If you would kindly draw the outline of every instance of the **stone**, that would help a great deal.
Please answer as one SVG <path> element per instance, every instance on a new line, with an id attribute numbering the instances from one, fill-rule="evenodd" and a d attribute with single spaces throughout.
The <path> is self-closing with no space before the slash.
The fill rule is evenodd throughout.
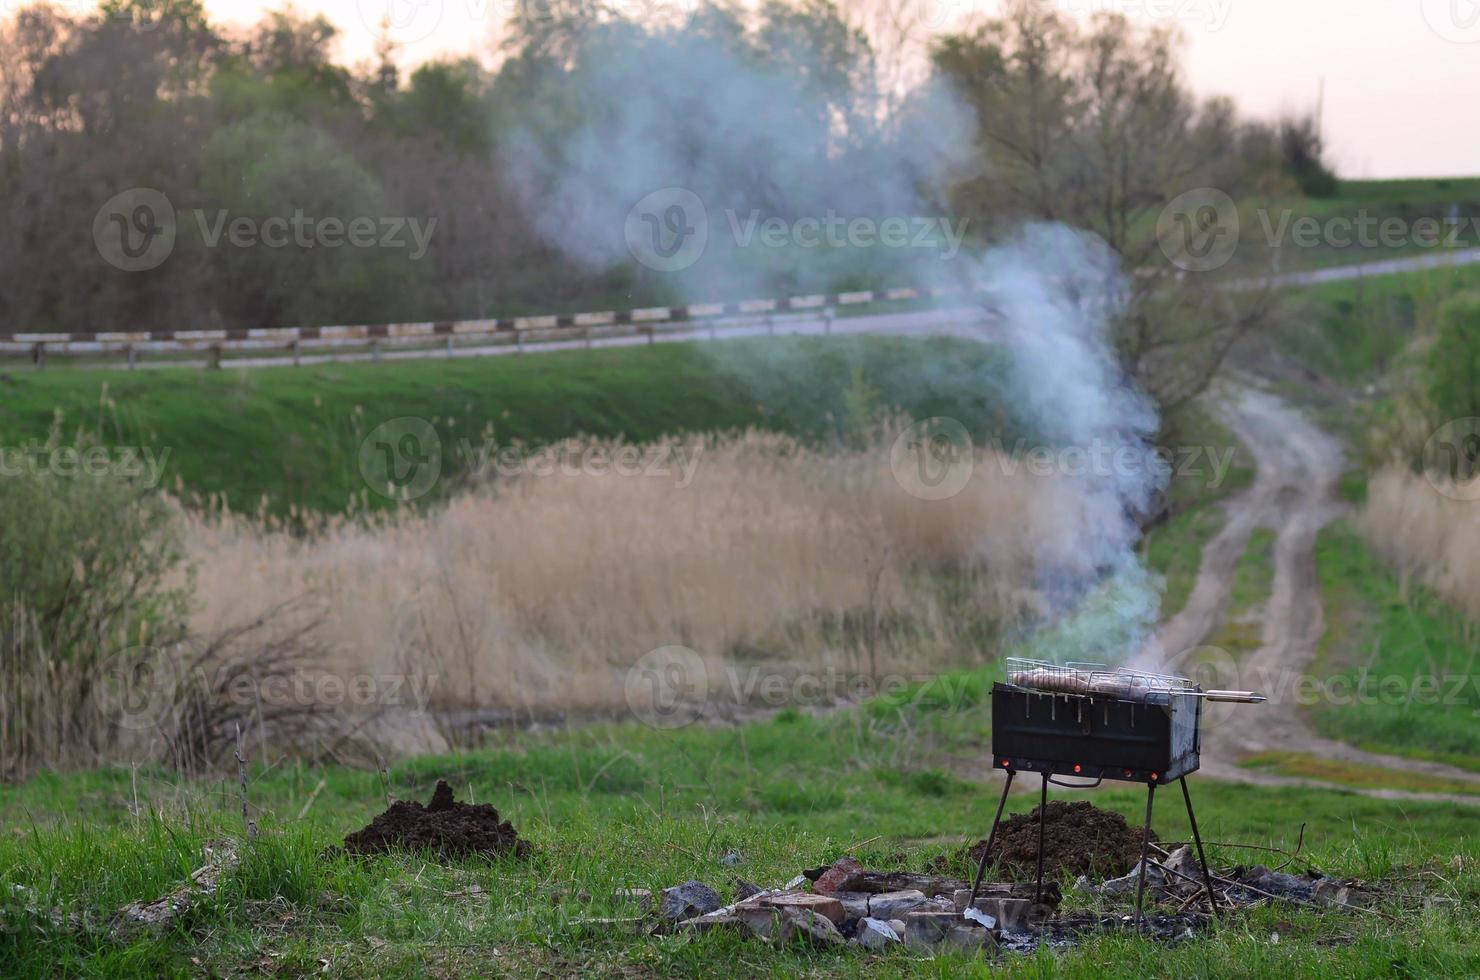
<path id="1" fill-rule="evenodd" d="M 903 919 L 890 919 L 889 924 L 893 930 L 903 938 L 905 931 L 905 923 Z"/>
<path id="2" fill-rule="evenodd" d="M 843 856 L 815 879 L 812 890 L 817 893 L 827 895 L 842 890 L 839 886 L 844 881 L 856 874 L 862 873 L 865 869 L 858 861 L 850 856 Z"/>
<path id="3" fill-rule="evenodd" d="M 946 940 L 949 932 L 963 921 L 959 915 L 953 912 L 926 911 L 928 912 L 911 912 L 905 915 L 904 941 L 906 945 L 918 949 L 932 949 Z"/>
<path id="4" fill-rule="evenodd" d="M 760 886 L 746 880 L 736 878 L 733 882 L 733 888 L 736 901 L 743 901 L 764 891 Z"/>
<path id="5" fill-rule="evenodd" d="M 1011 932 L 1024 932 L 1028 930 L 1033 908 L 1032 903 L 1025 899 L 1003 898 L 978 898 L 976 908 L 997 920 L 997 930 Z"/>
<path id="6" fill-rule="evenodd" d="M 963 880 L 908 872 L 882 872 L 860 871 L 848 876 L 836 886 L 837 890 L 867 892 L 877 894 L 908 890 L 918 890 L 929 896 L 945 896 L 948 900 L 955 890 L 970 887 L 970 883 Z"/>
<path id="7" fill-rule="evenodd" d="M 890 923 L 872 917 L 865 917 L 860 920 L 854 942 L 867 948 L 876 950 L 886 948 L 891 945 L 902 941 L 902 936 Z"/>
<path id="8" fill-rule="evenodd" d="M 871 896 L 866 893 L 848 892 L 838 892 L 831 895 L 842 904 L 846 919 L 861 919 L 870 915 L 870 902 Z"/>
<path id="9" fill-rule="evenodd" d="M 876 918 L 887 919 L 903 918 L 908 913 L 918 911 L 941 911 L 933 907 L 930 898 L 921 891 L 912 889 L 875 895 L 870 898 L 868 905 L 869 915 Z M 928 904 L 931 908 L 925 909 Z"/>
<path id="10" fill-rule="evenodd" d="M 944 938 L 944 942 L 948 945 L 968 951 L 978 951 L 987 948 L 995 948 L 995 942 L 990 931 L 978 925 L 969 924 L 950 927 Z"/>
<path id="11" fill-rule="evenodd" d="M 800 892 L 786 892 L 757 896 L 740 903 L 743 908 L 769 908 L 806 910 L 822 916 L 835 925 L 842 923 L 846 917 L 842 903 L 836 897 Z"/>
<path id="12" fill-rule="evenodd" d="M 846 941 L 832 921 L 810 909 L 792 906 L 758 906 L 737 909 L 735 914 L 752 933 L 780 946 L 796 942 L 817 947 L 840 945 Z"/>
<path id="13" fill-rule="evenodd" d="M 1128 874 L 1119 878 L 1109 879 L 1102 883 L 1096 890 L 1099 894 L 1114 897 L 1134 894 L 1137 888 L 1142 865 L 1139 864 Z M 1153 891 L 1164 887 L 1168 874 L 1154 864 L 1148 867 L 1146 885 L 1148 891 Z"/>
<path id="14" fill-rule="evenodd" d="M 731 851 L 725 853 L 720 859 L 720 865 L 727 867 L 733 867 L 743 862 L 743 857 L 737 852 Z"/>
<path id="15" fill-rule="evenodd" d="M 711 888 L 695 879 L 664 890 L 663 914 L 666 918 L 680 920 L 708 914 L 719 909 L 723 904 L 718 894 Z"/>

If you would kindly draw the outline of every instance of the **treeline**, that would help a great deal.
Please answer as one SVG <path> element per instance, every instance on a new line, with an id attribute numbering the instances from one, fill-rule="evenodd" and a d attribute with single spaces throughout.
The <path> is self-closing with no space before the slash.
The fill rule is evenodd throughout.
<path id="1" fill-rule="evenodd" d="M 1174 36 L 1105 16 L 1082 28 L 1030 0 L 948 37 L 882 36 L 858 10 L 815 0 L 732 7 L 718 1 L 636 22 L 588 0 L 514 7 L 501 47 L 485 62 L 454 59 L 399 71 L 389 51 L 380 64 L 354 70 L 333 60 L 335 28 L 323 19 L 274 12 L 246 33 L 211 25 L 197 0 L 108 0 L 97 14 L 82 17 L 45 5 L 21 9 L 0 31 L 0 331 L 247 327 L 458 318 L 668 302 L 682 294 L 840 288 L 938 273 L 915 252 L 842 247 L 741 254 L 736 216 L 897 215 L 969 219 L 969 241 L 981 242 L 1026 218 L 1060 220 L 1101 233 L 1131 264 L 1149 262 L 1145 218 L 1185 188 L 1209 183 L 1234 193 L 1278 182 L 1320 150 L 1296 130 L 1240 120 L 1227 102 L 1198 102 L 1182 85 Z M 711 240 L 727 238 L 686 275 L 656 273 L 627 254 L 621 222 L 640 194 L 673 184 L 694 188 L 711 207 Z M 929 71 L 905 85 L 897 68 L 914 51 Z M 163 197 L 128 196 L 143 187 Z"/>

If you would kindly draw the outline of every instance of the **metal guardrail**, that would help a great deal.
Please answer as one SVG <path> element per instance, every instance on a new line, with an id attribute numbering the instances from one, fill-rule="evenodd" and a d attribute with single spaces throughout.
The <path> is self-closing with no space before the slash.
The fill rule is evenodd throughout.
<path id="1" fill-rule="evenodd" d="M 630 310 L 481 319 L 312 327 L 161 331 L 35 332 L 0 336 L 0 356 L 29 357 L 36 366 L 44 367 L 49 356 L 123 358 L 132 369 L 144 354 L 206 353 L 208 366 L 221 366 L 224 354 L 274 355 L 285 363 L 300 363 L 305 352 L 368 347 L 372 360 L 385 347 L 444 349 L 449 355 L 457 352 L 459 341 L 518 347 L 528 344 L 591 342 L 612 337 L 647 336 L 650 342 L 663 332 L 775 325 L 797 317 L 825 317 L 830 323 L 833 308 L 967 295 L 982 291 L 982 286 L 923 288 L 907 287 L 667 307 L 636 308 Z"/>
<path id="2" fill-rule="evenodd" d="M 0 357 L 29 357 L 39 368 L 50 356 L 121 357 L 133 368 L 142 354 L 206 353 L 208 366 L 220 366 L 226 353 L 256 353 L 271 355 L 285 363 L 300 363 L 305 351 L 368 348 L 368 353 L 351 355 L 356 359 L 375 358 L 384 347 L 426 348 L 440 342 L 447 355 L 472 352 L 456 346 L 459 341 L 481 341 L 489 345 L 564 344 L 618 337 L 646 336 L 650 341 L 666 332 L 692 332 L 698 324 L 714 330 L 781 322 L 789 315 L 826 316 L 830 308 L 983 294 L 988 291 L 983 283 L 962 286 L 927 288 L 907 287 L 720 303 L 569 314 L 383 324 L 309 327 L 162 331 L 28 332 L 0 336 Z M 1224 286 L 1238 291 L 1317 283 L 1480 263 L 1480 248 L 1457 253 L 1386 260 L 1379 262 L 1275 274 L 1261 279 L 1240 280 Z M 1166 273 L 1142 268 L 1135 273 L 1142 278 Z M 339 359 L 333 354 L 320 354 L 314 360 Z M 196 364 L 186 360 L 157 363 Z"/>

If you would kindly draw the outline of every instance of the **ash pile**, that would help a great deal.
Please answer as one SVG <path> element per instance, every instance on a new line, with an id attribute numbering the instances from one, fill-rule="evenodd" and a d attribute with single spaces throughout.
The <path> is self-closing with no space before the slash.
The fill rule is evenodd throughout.
<path id="1" fill-rule="evenodd" d="M 950 951 L 987 956 L 1002 952 L 1030 952 L 1042 944 L 1069 945 L 1089 934 L 1128 928 L 1130 916 L 1061 915 L 1063 896 L 1057 882 L 1046 883 L 1040 896 L 1031 882 L 984 882 L 969 909 L 970 883 L 962 878 L 924 873 L 868 870 L 852 857 L 843 857 L 832 865 L 807 871 L 778 889 L 762 889 L 738 881 L 735 899 L 726 905 L 714 890 L 696 880 L 668 889 L 656 896 L 639 889 L 619 894 L 619 900 L 638 902 L 642 915 L 627 919 L 587 920 L 604 928 L 624 923 L 636 931 L 654 933 L 694 933 L 729 929 L 779 945 L 797 943 L 817 948 L 850 947 L 881 952 L 897 946 L 917 954 L 930 955 Z M 1149 917 L 1144 929 L 1148 936 L 1174 943 L 1199 933 L 1209 918 L 1194 911 Z"/>
<path id="2" fill-rule="evenodd" d="M 698 882 L 689 882 L 662 892 L 662 914 L 667 921 L 652 931 L 701 932 L 718 929 L 736 930 L 778 944 L 798 942 L 817 947 L 852 945 L 880 951 L 898 943 L 917 951 L 953 950 L 991 952 L 1004 934 L 1029 931 L 1053 915 L 1062 897 L 1057 885 L 1045 890 L 1041 901 L 1033 901 L 1033 884 L 1001 883 L 984 885 L 971 912 L 965 908 L 971 885 L 962 879 L 928 874 L 871 871 L 849 856 L 830 865 L 805 872 L 778 889 L 762 889 L 737 881 L 735 901 L 722 905 L 716 892 Z"/>
<path id="3" fill-rule="evenodd" d="M 1274 869 L 1262 864 L 1234 867 L 1212 872 L 1211 892 L 1219 910 L 1245 909 L 1278 902 L 1322 908 L 1357 910 L 1370 908 L 1377 894 L 1360 880 L 1334 878 L 1308 868 L 1299 876 L 1283 870 L 1289 861 Z M 1082 874 L 1075 883 L 1075 891 L 1094 897 L 1113 899 L 1134 895 L 1144 873 L 1146 894 L 1152 900 L 1175 906 L 1178 912 L 1193 908 L 1207 909 L 1210 894 L 1194 854 L 1187 844 L 1168 849 L 1153 843 L 1150 847 L 1153 855 L 1124 875 L 1097 882 Z"/>
<path id="4" fill-rule="evenodd" d="M 1038 810 L 1004 823 L 989 858 L 998 875 L 1014 880 L 983 882 L 969 908 L 972 883 L 949 872 L 979 862 L 984 840 L 929 865 L 933 873 L 868 870 L 851 856 L 802 873 L 780 888 L 764 889 L 739 881 L 728 905 L 708 886 L 693 880 L 655 895 L 641 889 L 620 894 L 618 900 L 638 903 L 631 919 L 588 920 L 650 933 L 734 930 L 777 944 L 798 943 L 819 947 L 903 948 L 927 955 L 950 950 L 982 955 L 1068 947 L 1106 933 L 1132 933 L 1172 945 L 1196 938 L 1219 916 L 1226 918 L 1247 909 L 1276 902 L 1341 911 L 1370 911 L 1377 894 L 1359 881 L 1335 879 L 1308 869 L 1297 875 L 1286 871 L 1299 854 L 1265 850 L 1285 858 L 1276 868 L 1260 865 L 1215 869 L 1212 878 L 1216 912 L 1210 909 L 1208 886 L 1191 846 L 1151 841 L 1145 868 L 1146 915 L 1140 920 L 1129 913 L 1141 878 L 1141 829 L 1130 827 L 1120 815 L 1083 801 L 1050 802 L 1044 824 L 1048 874 L 1038 894 L 1035 878 Z M 1059 882 L 1078 876 L 1066 904 Z"/>

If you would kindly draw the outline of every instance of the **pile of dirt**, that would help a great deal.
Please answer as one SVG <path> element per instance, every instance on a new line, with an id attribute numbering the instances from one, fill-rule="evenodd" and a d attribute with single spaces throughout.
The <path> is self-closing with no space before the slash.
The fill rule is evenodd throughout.
<path id="1" fill-rule="evenodd" d="M 1086 801 L 1051 801 L 1047 804 L 1044 832 L 1044 858 L 1045 878 L 1058 878 L 1064 871 L 1076 876 L 1117 877 L 1128 873 L 1139 862 L 1142 844 L 1142 829 L 1130 827 L 1124 817 L 1117 813 L 1099 808 Z M 1030 813 L 1011 815 L 1000 824 L 991 857 L 1009 877 L 1032 878 L 1036 873 L 1039 835 L 1039 807 Z M 968 849 L 972 866 L 979 861 L 987 842 L 982 839 Z"/>
<path id="2" fill-rule="evenodd" d="M 349 853 L 362 855 L 403 850 L 429 850 L 445 858 L 475 856 L 528 855 L 528 844 L 520 838 L 511 823 L 501 820 L 498 811 L 490 804 L 468 804 L 455 801 L 451 787 L 440 779 L 429 803 L 425 806 L 415 801 L 398 801 L 373 819 L 369 825 L 345 838 L 344 847 Z"/>

